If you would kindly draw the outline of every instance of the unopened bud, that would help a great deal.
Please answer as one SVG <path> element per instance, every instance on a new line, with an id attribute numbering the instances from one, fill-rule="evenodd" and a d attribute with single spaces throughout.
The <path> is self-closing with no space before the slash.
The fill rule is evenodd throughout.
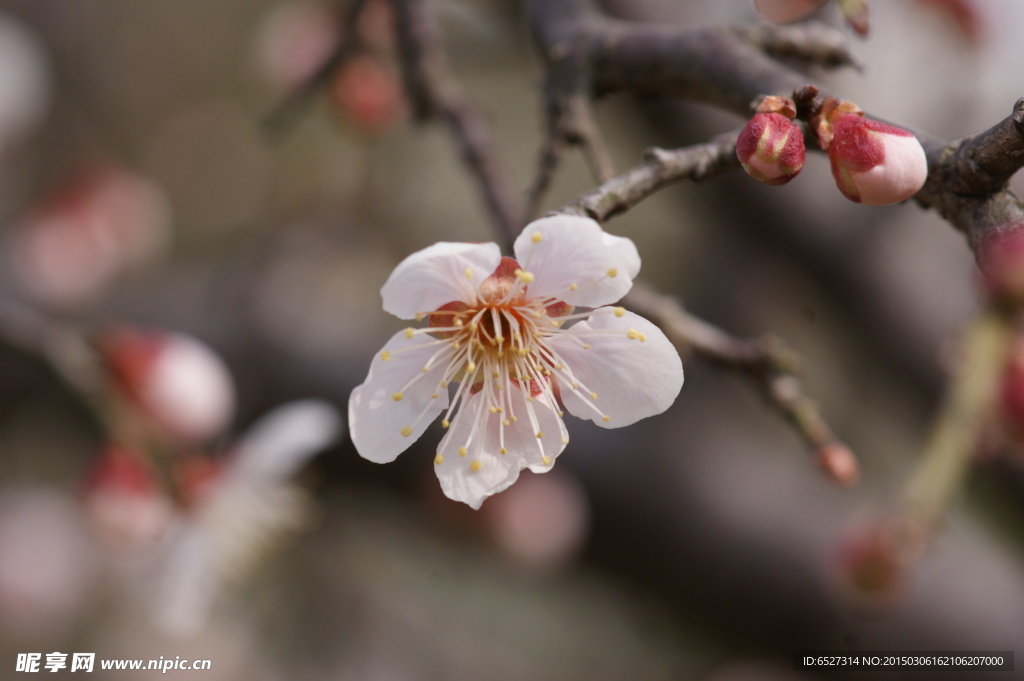
<path id="1" fill-rule="evenodd" d="M 754 4 L 756 9 L 762 16 L 775 23 L 788 23 L 797 21 L 808 16 L 825 3 L 826 0 L 755 0 Z"/>
<path id="2" fill-rule="evenodd" d="M 927 160 L 922 146 L 915 136 L 904 129 L 864 117 L 854 105 L 830 99 L 822 108 L 822 112 L 813 123 L 821 145 L 829 154 L 833 176 L 840 191 L 850 200 L 869 205 L 886 205 L 898 203 L 915 195 L 923 186 L 928 174 Z"/>
<path id="3" fill-rule="evenodd" d="M 116 386 L 158 428 L 168 437 L 188 442 L 197 442 L 211 438 L 224 430 L 233 416 L 234 406 L 234 389 L 232 379 L 223 361 L 206 346 L 193 338 L 177 333 L 120 329 L 104 334 L 98 343 L 114 376 Z"/>
<path id="4" fill-rule="evenodd" d="M 736 154 L 747 174 L 758 181 L 775 186 L 786 184 L 800 172 L 803 166 L 806 153 L 802 129 L 783 113 L 764 111 L 759 106 L 759 112 L 754 115 L 737 138 Z"/>
<path id="5" fill-rule="evenodd" d="M 909 518 L 897 516 L 872 519 L 848 532 L 840 542 L 836 555 L 838 584 L 842 593 L 855 604 L 873 606 L 889 604 L 903 594 L 913 564 L 923 549 L 926 539 L 923 529 Z"/>
<path id="6" fill-rule="evenodd" d="M 373 134 L 383 133 L 395 124 L 404 112 L 404 101 L 398 75 L 386 63 L 368 56 L 358 56 L 351 59 L 335 76 L 330 90 L 332 101 L 355 125 L 365 132 Z"/>
<path id="7" fill-rule="evenodd" d="M 859 476 L 859 466 L 856 458 L 850 449 L 839 443 L 832 443 L 819 449 L 816 456 L 819 466 L 831 479 L 845 487 L 850 487 L 857 483 Z"/>
<path id="8" fill-rule="evenodd" d="M 1003 301 L 1018 304 L 1024 304 L 1024 224 L 1010 227 L 991 232 L 984 237 L 977 248 L 977 262 L 981 273 L 983 285 L 991 297 Z"/>

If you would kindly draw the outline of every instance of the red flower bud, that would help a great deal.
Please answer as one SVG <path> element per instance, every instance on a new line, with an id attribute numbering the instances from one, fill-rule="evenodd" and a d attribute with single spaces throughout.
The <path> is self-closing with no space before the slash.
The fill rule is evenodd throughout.
<path id="1" fill-rule="evenodd" d="M 737 156 L 747 174 L 759 181 L 771 185 L 783 185 L 795 177 L 802 169 L 806 154 L 802 130 L 798 125 L 781 113 L 763 113 L 756 113 L 739 135 L 736 147 Z"/>
<path id="2" fill-rule="evenodd" d="M 226 428 L 234 414 L 235 398 L 233 381 L 225 364 L 212 350 L 192 337 L 170 332 L 122 328 L 106 332 L 99 340 L 100 349 L 112 374 L 113 382 L 123 395 L 166 436 L 184 443 L 200 442 L 216 436 Z"/>
<path id="3" fill-rule="evenodd" d="M 819 137 L 830 158 L 833 175 L 840 190 L 849 200 L 870 205 L 886 205 L 898 203 L 911 197 L 921 189 L 927 177 L 927 161 L 923 148 L 915 136 L 901 128 L 866 118 L 857 113 L 846 113 L 837 109 L 828 119 L 826 129 L 819 129 Z"/>
<path id="4" fill-rule="evenodd" d="M 767 19 L 775 23 L 788 23 L 797 21 L 808 16 L 827 1 L 825 0 L 755 0 L 755 8 Z"/>
<path id="5" fill-rule="evenodd" d="M 1024 225 L 1019 225 L 993 232 L 984 237 L 977 249 L 977 261 L 982 276 L 983 284 L 990 296 L 1011 302 L 1024 303 Z"/>

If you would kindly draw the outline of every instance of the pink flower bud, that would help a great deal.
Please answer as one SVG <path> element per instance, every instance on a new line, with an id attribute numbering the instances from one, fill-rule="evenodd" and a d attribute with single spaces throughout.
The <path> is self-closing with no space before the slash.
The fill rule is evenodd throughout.
<path id="1" fill-rule="evenodd" d="M 795 177 L 802 169 L 805 158 L 805 149 L 802 129 L 798 125 L 781 113 L 762 113 L 755 114 L 739 135 L 736 147 L 737 156 L 748 175 L 761 182 L 771 185 L 783 185 Z"/>
<path id="2" fill-rule="evenodd" d="M 1024 225 L 1019 225 L 992 232 L 983 238 L 977 249 L 977 261 L 982 277 L 983 285 L 991 297 L 1024 305 Z"/>
<path id="3" fill-rule="evenodd" d="M 757 11 L 770 21 L 777 23 L 788 23 L 797 21 L 808 16 L 827 1 L 825 0 L 755 0 L 754 4 Z"/>
<path id="4" fill-rule="evenodd" d="M 864 117 L 855 113 L 839 113 L 830 119 L 832 141 L 828 144 L 822 137 L 822 146 L 827 149 L 831 161 L 832 173 L 841 192 L 850 200 L 869 205 L 886 205 L 898 203 L 911 197 L 921 189 L 927 177 L 928 167 L 923 148 L 915 136 L 903 129 Z"/>
<path id="5" fill-rule="evenodd" d="M 381 134 L 393 126 L 404 112 L 404 101 L 398 75 L 382 61 L 366 56 L 358 56 L 353 58 L 341 69 L 333 80 L 330 92 L 332 101 L 345 116 L 362 131 L 372 134 Z"/>
<path id="6" fill-rule="evenodd" d="M 170 438 L 186 442 L 199 442 L 217 435 L 227 427 L 234 413 L 234 389 L 231 377 L 224 363 L 206 346 L 191 337 L 175 333 L 129 329 L 120 329 L 107 333 L 100 341 L 101 350 L 114 376 L 116 386 L 151 422 L 157 429 Z"/>

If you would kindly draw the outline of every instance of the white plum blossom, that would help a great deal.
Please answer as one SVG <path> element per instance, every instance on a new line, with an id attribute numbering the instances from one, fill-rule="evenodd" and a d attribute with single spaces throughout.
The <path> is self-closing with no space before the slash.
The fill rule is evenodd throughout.
<path id="1" fill-rule="evenodd" d="M 354 444 L 363 457 L 381 464 L 392 461 L 418 438 L 439 414 L 446 432 L 436 453 L 435 469 L 445 495 L 478 509 L 486 497 L 510 487 L 524 467 L 536 473 L 548 472 L 569 441 L 562 410 L 606 428 L 621 427 L 662 412 L 673 403 L 683 384 L 683 367 L 674 346 L 654 324 L 620 307 L 612 307 L 629 289 L 641 266 L 637 250 L 629 239 L 606 234 L 593 219 L 558 214 L 529 223 L 514 244 L 515 258 L 502 257 L 497 244 L 438 243 L 404 259 L 382 287 L 383 309 L 400 318 L 427 322 L 427 327 L 403 329 L 392 337 L 372 362 L 366 381 L 351 393 L 348 421 Z"/>

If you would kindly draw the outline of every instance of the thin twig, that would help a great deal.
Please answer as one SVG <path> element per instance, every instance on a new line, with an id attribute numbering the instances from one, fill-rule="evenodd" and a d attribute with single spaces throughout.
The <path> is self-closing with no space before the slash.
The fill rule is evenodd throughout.
<path id="1" fill-rule="evenodd" d="M 511 245 L 520 230 L 523 212 L 500 163 L 493 132 L 487 117 L 471 99 L 451 72 L 446 57 L 438 39 L 438 31 L 425 0 L 405 0 L 394 3 L 397 38 L 405 82 L 417 119 L 424 120 L 435 117 L 443 122 L 457 143 L 463 160 L 471 175 L 478 183 L 492 221 L 507 245 Z"/>
<path id="2" fill-rule="evenodd" d="M 667 184 L 683 180 L 696 182 L 734 170 L 741 167 L 734 151 L 738 130 L 720 135 L 709 142 L 675 150 L 649 149 L 643 162 L 592 190 L 574 199 L 562 211 L 587 215 L 601 222 L 626 211 Z"/>
<path id="3" fill-rule="evenodd" d="M 829 477 L 843 485 L 853 484 L 857 478 L 857 462 L 851 451 L 840 442 L 822 416 L 815 402 L 805 394 L 798 375 L 799 357 L 778 338 L 767 336 L 751 339 L 739 339 L 687 312 L 676 299 L 658 293 L 641 282 L 634 282 L 633 288 L 622 301 L 625 306 L 656 323 L 681 352 L 693 352 L 719 365 L 739 372 L 754 384 L 772 406 L 790 422 L 807 444 Z"/>

